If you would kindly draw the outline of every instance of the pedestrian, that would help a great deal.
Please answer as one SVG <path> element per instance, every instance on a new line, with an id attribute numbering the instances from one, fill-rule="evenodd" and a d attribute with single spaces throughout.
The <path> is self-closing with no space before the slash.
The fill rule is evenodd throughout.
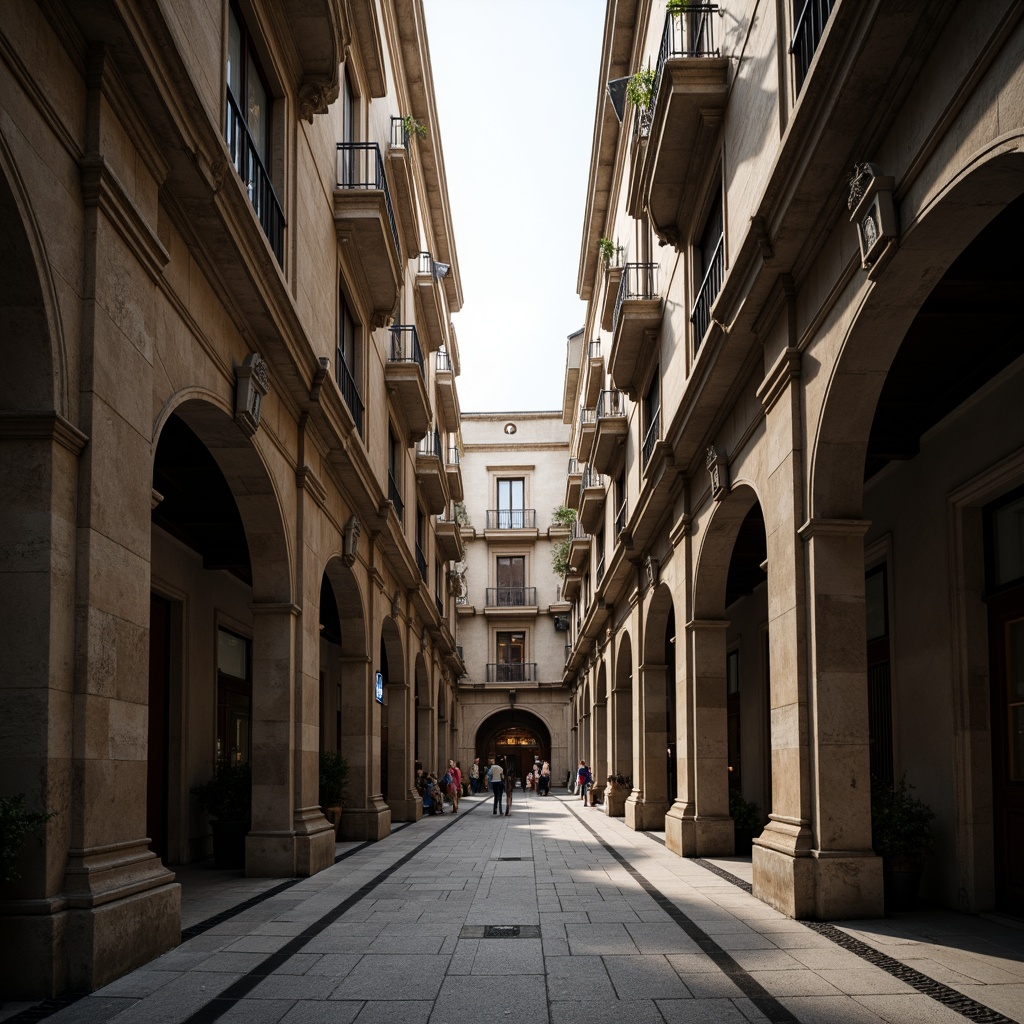
<path id="1" fill-rule="evenodd" d="M 587 795 L 590 788 L 592 777 L 589 767 L 586 765 L 585 760 L 581 759 L 579 765 L 577 772 L 577 787 L 580 793 L 581 800 L 586 807 L 587 802 Z"/>
<path id="2" fill-rule="evenodd" d="M 504 815 L 509 816 L 511 809 L 513 793 L 516 783 L 516 775 L 513 761 L 510 759 L 506 761 L 505 784 L 505 799 L 506 803 Z"/>
<path id="3" fill-rule="evenodd" d="M 470 769 L 469 775 L 471 792 L 474 796 L 478 794 L 480 787 L 480 777 L 481 773 L 480 764 L 480 758 L 476 757 Z"/>
<path id="4" fill-rule="evenodd" d="M 551 774 L 550 763 L 546 761 L 542 765 L 540 776 L 540 795 L 545 796 L 549 794 Z"/>
<path id="5" fill-rule="evenodd" d="M 461 772 L 454 760 L 449 760 L 448 767 L 445 777 L 447 781 L 447 792 L 451 796 L 453 805 L 453 812 L 457 813 L 461 788 Z"/>
<path id="6" fill-rule="evenodd" d="M 504 772 L 500 764 L 492 763 L 488 768 L 486 774 L 486 778 L 493 793 L 494 799 L 492 814 L 496 816 L 499 812 L 504 789 Z"/>

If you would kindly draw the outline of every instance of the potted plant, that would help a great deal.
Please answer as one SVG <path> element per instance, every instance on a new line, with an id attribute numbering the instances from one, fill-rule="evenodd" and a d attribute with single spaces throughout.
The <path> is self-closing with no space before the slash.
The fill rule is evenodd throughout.
<path id="1" fill-rule="evenodd" d="M 422 122 L 410 115 L 404 115 L 402 118 L 403 128 L 407 138 L 415 136 L 421 138 L 427 136 L 427 126 Z"/>
<path id="2" fill-rule="evenodd" d="M 0 797 L 0 883 L 8 883 L 15 882 L 21 877 L 17 867 L 17 862 L 27 836 L 55 816 L 55 812 L 32 812 L 26 808 L 24 792 L 10 797 Z"/>
<path id="3" fill-rule="evenodd" d="M 635 72 L 629 79 L 626 90 L 627 98 L 632 105 L 639 110 L 649 110 L 653 96 L 653 88 L 656 75 L 654 69 L 648 67 Z"/>
<path id="4" fill-rule="evenodd" d="M 615 254 L 615 247 L 612 239 L 605 237 L 601 237 L 598 244 L 599 250 L 599 255 L 605 267 L 609 267 Z"/>
<path id="5" fill-rule="evenodd" d="M 632 786 L 630 777 L 620 772 L 613 772 L 608 775 L 607 782 L 605 805 L 607 815 L 617 817 L 624 816 L 625 803 L 631 791 Z"/>
<path id="6" fill-rule="evenodd" d="M 342 802 L 349 768 L 347 760 L 335 751 L 321 751 L 319 757 L 319 801 L 324 814 L 334 826 L 336 835 L 339 826 L 342 809 Z"/>
<path id="7" fill-rule="evenodd" d="M 745 799 L 738 789 L 729 789 L 729 812 L 734 821 L 735 843 L 734 851 L 736 856 L 746 856 L 751 854 L 753 840 L 762 830 L 763 821 L 759 806 Z"/>
<path id="8" fill-rule="evenodd" d="M 576 510 L 563 505 L 559 505 L 552 510 L 552 522 L 557 527 L 565 529 L 570 529 L 575 521 L 577 516 Z"/>
<path id="9" fill-rule="evenodd" d="M 555 574 L 563 578 L 569 572 L 569 557 L 571 540 L 567 537 L 558 541 L 552 545 L 552 567 Z"/>
<path id="10" fill-rule="evenodd" d="M 929 806 L 910 792 L 914 787 L 907 782 L 905 772 L 893 787 L 877 779 L 873 780 L 871 797 L 872 841 L 875 852 L 883 858 L 884 895 L 886 911 L 911 910 L 915 907 L 926 856 L 933 851 L 933 838 L 931 826 L 935 813 Z"/>
<path id="11" fill-rule="evenodd" d="M 213 834 L 214 860 L 216 869 L 243 868 L 245 864 L 245 838 L 250 829 L 252 777 L 251 767 L 247 762 L 217 763 L 214 775 L 204 783 L 193 786 L 191 791 L 196 797 L 201 809 L 212 817 L 211 825 Z"/>

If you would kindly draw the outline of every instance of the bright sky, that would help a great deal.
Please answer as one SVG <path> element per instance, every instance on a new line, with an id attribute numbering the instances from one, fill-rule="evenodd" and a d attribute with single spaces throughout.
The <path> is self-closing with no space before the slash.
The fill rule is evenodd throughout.
<path id="1" fill-rule="evenodd" d="M 464 297 L 463 310 L 453 316 L 462 363 L 457 387 L 462 411 L 549 410 L 561 408 L 567 336 L 582 327 L 585 309 L 575 292 L 596 99 L 605 3 L 591 0 L 424 0 L 440 130 Z"/>

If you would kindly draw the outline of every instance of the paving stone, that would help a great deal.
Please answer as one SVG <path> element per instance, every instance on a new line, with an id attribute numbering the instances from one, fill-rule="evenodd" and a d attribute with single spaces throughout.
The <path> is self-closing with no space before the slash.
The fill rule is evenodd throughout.
<path id="1" fill-rule="evenodd" d="M 645 956 L 609 956 L 604 958 L 605 965 L 618 998 L 622 1000 L 637 1000 L 661 998 L 672 999 L 688 998 L 692 995 L 680 976 L 664 956 L 649 955 Z"/>

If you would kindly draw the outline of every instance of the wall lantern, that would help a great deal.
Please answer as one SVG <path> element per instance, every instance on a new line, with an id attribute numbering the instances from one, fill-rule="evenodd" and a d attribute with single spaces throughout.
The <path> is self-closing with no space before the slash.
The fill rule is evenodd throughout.
<path id="1" fill-rule="evenodd" d="M 851 177 L 847 204 L 851 214 L 851 219 L 857 230 L 863 269 L 869 270 L 878 263 L 881 257 L 897 236 L 897 222 L 892 196 L 894 177 L 880 174 L 877 165 L 864 162 L 857 164 Z"/>

